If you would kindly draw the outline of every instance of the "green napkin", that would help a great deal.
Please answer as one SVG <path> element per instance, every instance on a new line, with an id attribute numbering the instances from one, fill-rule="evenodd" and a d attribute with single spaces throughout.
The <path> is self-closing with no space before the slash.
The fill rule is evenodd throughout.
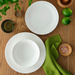
<path id="1" fill-rule="evenodd" d="M 53 36 L 47 39 L 45 43 L 46 47 L 46 57 L 45 61 L 43 65 L 43 68 L 46 74 L 47 75 L 72 75 L 70 72 L 62 68 L 56 61 L 58 59 L 59 55 L 58 51 L 57 50 L 57 49 L 61 42 L 61 39 L 59 35 L 54 35 L 56 36 Z"/>

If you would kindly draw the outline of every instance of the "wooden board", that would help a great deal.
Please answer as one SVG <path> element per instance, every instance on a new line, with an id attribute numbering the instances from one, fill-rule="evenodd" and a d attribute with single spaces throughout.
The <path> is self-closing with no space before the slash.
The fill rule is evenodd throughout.
<path id="1" fill-rule="evenodd" d="M 11 6 L 11 9 L 7 11 L 7 16 L 3 16 L 2 19 L 2 20 L 1 22 L 0 20 L 0 25 L 1 25 L 2 21 L 3 21 L 7 19 L 9 19 L 13 21 L 14 21 L 16 27 L 15 28 L 13 32 L 12 33 L 8 33 L 8 34 L 3 32 L 0 26 L 0 74 L 1 75 L 45 75 L 44 71 L 42 67 L 40 69 L 33 73 L 29 74 L 21 74 L 16 72 L 9 67 L 5 59 L 5 47 L 9 39 L 14 35 L 21 32 L 31 32 L 27 27 L 25 23 L 24 17 L 25 15 L 25 13 L 28 7 L 28 0 L 20 0 L 19 3 L 21 7 L 22 11 L 22 15 L 23 14 L 21 18 L 15 18 L 14 13 L 14 8 L 15 7 Z M 69 7 L 72 9 L 73 13 L 72 17 L 71 15 L 72 22 L 68 25 L 67 26 L 63 25 L 61 21 L 64 16 L 62 13 L 63 8 L 62 8 L 59 6 L 58 5 L 56 0 L 47 0 L 47 1 L 52 3 L 57 9 L 59 13 L 60 18 L 59 23 L 57 27 L 53 32 L 46 35 L 37 35 L 45 42 L 46 39 L 53 35 L 58 34 L 60 35 L 62 39 L 62 43 L 67 43 L 71 45 L 73 50 L 72 54 L 70 56 L 66 57 L 65 57 L 61 55 L 60 56 L 57 62 L 65 69 L 71 72 L 72 72 L 73 75 L 75 75 L 75 7 L 74 9 L 75 5 L 75 0 L 74 1 L 72 5 Z M 33 2 L 35 2 L 38 0 L 33 0 Z"/>

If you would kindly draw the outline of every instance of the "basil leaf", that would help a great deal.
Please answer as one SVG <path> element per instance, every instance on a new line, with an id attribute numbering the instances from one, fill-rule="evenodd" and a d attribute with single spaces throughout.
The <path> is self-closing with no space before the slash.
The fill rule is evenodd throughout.
<path id="1" fill-rule="evenodd" d="M 30 0 L 28 4 L 30 7 L 31 3 Z"/>
<path id="2" fill-rule="evenodd" d="M 15 6 L 15 11 L 17 11 L 17 8 Z"/>
<path id="3" fill-rule="evenodd" d="M 9 9 L 10 9 L 10 7 L 6 8 Z"/>
<path id="4" fill-rule="evenodd" d="M 0 1 L 0 7 L 3 5 Z"/>
<path id="5" fill-rule="evenodd" d="M 15 1 L 16 3 L 20 1 L 18 0 Z"/>
<path id="6" fill-rule="evenodd" d="M 6 0 L 6 4 L 8 4 L 8 1 Z"/>
<path id="7" fill-rule="evenodd" d="M 22 9 L 18 6 L 16 7 L 20 10 Z"/>
<path id="8" fill-rule="evenodd" d="M 31 2 L 33 1 L 31 0 L 30 0 Z"/>
<path id="9" fill-rule="evenodd" d="M 7 9 L 6 5 L 2 10 L 4 9 L 5 13 Z"/>
<path id="10" fill-rule="evenodd" d="M 3 0 L 3 5 L 6 4 L 8 4 L 8 0 Z"/>
<path id="11" fill-rule="evenodd" d="M 13 0 L 9 0 L 9 1 L 12 5 L 14 2 Z"/>
<path id="12" fill-rule="evenodd" d="M 2 8 L 0 11 L 1 12 L 2 12 Z"/>
<path id="13" fill-rule="evenodd" d="M 15 2 L 18 0 L 13 0 Z"/>
<path id="14" fill-rule="evenodd" d="M 9 5 L 7 3 L 6 7 L 9 8 Z"/>
<path id="15" fill-rule="evenodd" d="M 3 0 L 0 0 L 1 3 L 3 3 Z"/>
<path id="16" fill-rule="evenodd" d="M 16 3 L 17 7 L 19 4 L 20 3 Z"/>
<path id="17" fill-rule="evenodd" d="M 11 4 L 16 3 L 16 5 L 14 5 L 15 9 L 16 12 L 18 7 L 19 11 L 20 10 L 22 9 L 17 5 L 19 5 L 18 1 L 19 3 L 19 0 L 0 0 L 0 6 L 1 8 L 4 4 L 4 8 L 0 9 L 0 12 L 4 15 L 6 15 L 6 12 L 9 8 L 10 10 L 9 3 Z M 0 14 L 0 21 L 2 17 Z"/>
<path id="18" fill-rule="evenodd" d="M 1 22 L 2 17 L 0 14 L 0 20 Z"/>
<path id="19" fill-rule="evenodd" d="M 13 2 L 17 2 L 16 3 L 20 1 L 18 0 L 13 0 Z"/>
<path id="20" fill-rule="evenodd" d="M 3 8 L 2 10 L 2 14 L 5 15 L 6 15 L 6 9 Z"/>
<path id="21" fill-rule="evenodd" d="M 4 11 L 1 12 L 3 13 L 1 14 L 6 15 L 6 12 Z"/>

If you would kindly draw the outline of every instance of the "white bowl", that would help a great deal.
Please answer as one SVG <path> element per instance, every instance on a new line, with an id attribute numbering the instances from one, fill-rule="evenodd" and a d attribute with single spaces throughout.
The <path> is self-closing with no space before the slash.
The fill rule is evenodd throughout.
<path id="1" fill-rule="evenodd" d="M 17 43 L 14 47 L 12 53 L 13 58 L 15 62 L 19 65 L 23 67 L 27 67 L 25 68 L 33 66 L 38 60 L 40 55 L 40 51 L 38 45 L 34 42 L 32 40 L 24 39 L 26 40 L 22 40 Z"/>

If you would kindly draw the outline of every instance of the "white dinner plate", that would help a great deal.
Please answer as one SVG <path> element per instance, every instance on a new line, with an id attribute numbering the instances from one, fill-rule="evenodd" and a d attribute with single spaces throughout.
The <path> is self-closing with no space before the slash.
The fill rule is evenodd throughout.
<path id="1" fill-rule="evenodd" d="M 58 23 L 59 19 L 59 15 L 57 10 L 54 5 L 48 2 L 44 1 L 38 1 L 34 3 L 29 7 L 28 8 L 25 14 L 25 21 L 28 28 L 33 32 L 40 35 L 44 35 L 49 33 L 53 31 L 56 27 Z"/>
<path id="2" fill-rule="evenodd" d="M 5 57 L 8 64 L 12 69 L 18 72 L 23 73 L 31 73 L 39 69 L 43 64 L 45 60 L 46 55 L 46 51 L 45 46 L 43 42 L 39 37 L 34 34 L 27 32 L 23 32 L 18 34 L 17 34 L 12 37 L 8 42 L 5 49 Z M 12 56 L 12 50 L 15 44 L 19 41 L 23 40 L 24 39 L 29 39 L 35 42 L 38 46 L 40 50 L 40 55 L 39 59 L 33 66 L 26 68 L 18 65 L 14 60 Z"/>

